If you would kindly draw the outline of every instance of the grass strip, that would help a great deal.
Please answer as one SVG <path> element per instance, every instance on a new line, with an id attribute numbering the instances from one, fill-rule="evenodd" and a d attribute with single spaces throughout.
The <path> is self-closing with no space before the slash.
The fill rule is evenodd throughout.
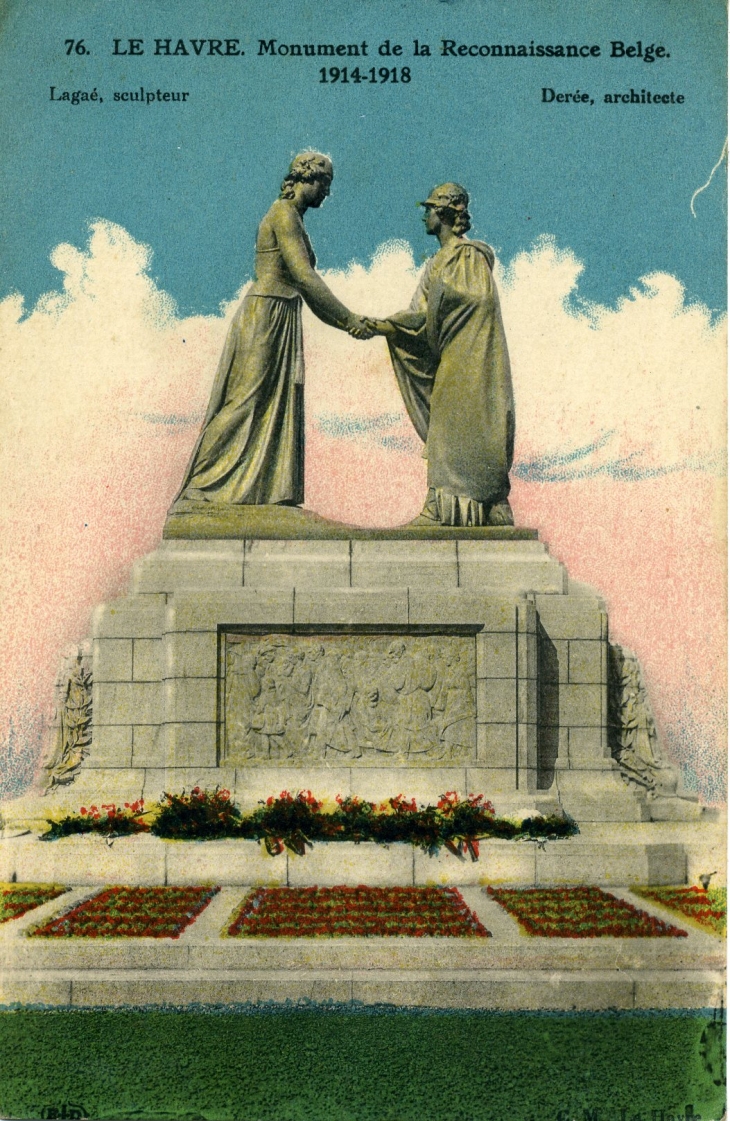
<path id="1" fill-rule="evenodd" d="M 691 1116 L 713 1121 L 723 1116 L 721 1049 L 723 1025 L 703 1012 L 621 1013 L 524 1013 L 343 1008 L 244 1008 L 212 1010 L 28 1010 L 0 1013 L 0 1117 L 31 1118 L 73 1116 L 69 1107 L 76 1104 L 97 1121 L 191 1121 L 450 1121 L 613 1121 Z"/>

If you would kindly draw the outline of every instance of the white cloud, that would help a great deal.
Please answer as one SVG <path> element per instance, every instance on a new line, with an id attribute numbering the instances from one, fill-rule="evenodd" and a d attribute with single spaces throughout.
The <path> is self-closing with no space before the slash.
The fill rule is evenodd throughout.
<path id="1" fill-rule="evenodd" d="M 613 434 L 591 458 L 590 466 L 606 465 L 630 455 L 637 472 L 688 465 L 716 467 L 724 450 L 724 378 L 726 343 L 726 319 L 714 325 L 707 307 L 686 302 L 682 284 L 671 275 L 656 273 L 645 277 L 612 308 L 576 299 L 583 266 L 570 251 L 559 251 L 552 240 L 545 237 L 532 251 L 519 254 L 501 274 L 504 313 L 517 395 L 520 458 L 544 456 L 598 442 L 603 434 Z"/>
<path id="2" fill-rule="evenodd" d="M 578 477 L 597 470 L 629 478 L 685 467 L 718 470 L 724 450 L 724 384 L 726 320 L 713 324 L 709 311 L 701 304 L 687 304 L 682 284 L 670 275 L 658 273 L 645 277 L 614 308 L 584 301 L 578 295 L 583 266 L 570 250 L 559 250 L 552 238 L 543 238 L 531 250 L 496 268 L 515 386 L 518 432 L 517 457 L 525 474 L 530 463 L 533 478 Z M 312 359 L 307 375 L 314 412 L 326 414 L 329 431 L 333 432 L 332 414 L 393 415 L 401 406 L 382 340 L 359 346 L 310 317 L 307 345 Z M 338 296 L 355 310 L 383 316 L 406 307 L 419 276 L 407 245 L 383 246 L 369 270 L 359 266 L 326 277 Z M 371 432 L 369 439 L 379 439 L 383 433 Z"/>
<path id="3" fill-rule="evenodd" d="M 10 494 L 25 496 L 43 477 L 43 486 L 63 486 L 63 478 L 102 470 L 112 444 L 117 453 L 166 427 L 178 446 L 170 469 L 155 481 L 169 496 L 206 404 L 227 324 L 239 298 L 224 307 L 221 316 L 179 318 L 173 299 L 148 277 L 151 252 L 118 226 L 96 222 L 86 251 L 64 244 L 55 249 L 51 260 L 63 274 L 63 291 L 45 294 L 25 319 L 19 296 L 0 302 L 0 343 L 4 369 L 0 401 L 6 431 L 0 461 Z M 647 276 L 613 308 L 579 301 L 579 280 L 584 267 L 571 252 L 546 239 L 497 270 L 517 398 L 519 460 L 550 460 L 595 444 L 595 450 L 567 471 L 608 464 L 629 454 L 640 469 L 715 462 L 724 445 L 723 385 L 726 323 L 712 324 L 706 307 L 685 303 L 681 283 L 665 273 Z M 382 340 L 361 344 L 319 322 L 306 311 L 307 407 L 325 436 L 358 439 L 417 453 Z M 370 265 L 327 274 L 328 282 L 343 301 L 356 310 L 382 316 L 407 306 L 419 276 L 406 242 L 382 246 Z M 48 479 L 49 455 L 60 471 Z M 144 486 L 145 464 L 134 472 Z M 376 419 L 363 433 L 362 419 Z"/>

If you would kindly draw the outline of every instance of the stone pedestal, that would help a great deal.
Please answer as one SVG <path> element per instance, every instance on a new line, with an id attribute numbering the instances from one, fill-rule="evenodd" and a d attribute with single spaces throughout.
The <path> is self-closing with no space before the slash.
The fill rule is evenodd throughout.
<path id="1" fill-rule="evenodd" d="M 309 789 L 321 799 L 356 794 L 375 803 L 401 793 L 432 803 L 446 790 L 486 795 L 503 815 L 564 811 L 581 823 L 649 821 L 654 800 L 668 819 L 699 814 L 697 804 L 680 797 L 651 798 L 640 784 L 629 782 L 610 745 L 608 620 L 603 602 L 592 590 L 573 584 L 533 531 L 509 528 L 367 531 L 326 524 L 328 537 L 167 540 L 134 566 L 129 594 L 96 610 L 93 623 L 91 742 L 81 764 L 46 796 L 3 807 L 6 825 L 97 802 L 156 801 L 163 791 L 226 786 L 244 809 L 281 790 Z"/>
<path id="2" fill-rule="evenodd" d="M 484 886 L 599 885 L 632 904 L 631 886 L 691 883 L 710 871 L 725 880 L 722 825 L 677 791 L 676 773 L 661 755 L 638 662 L 610 642 L 605 605 L 592 590 L 573 583 L 532 531 L 507 528 L 368 531 L 333 525 L 300 511 L 265 508 L 201 509 L 170 515 L 161 547 L 135 564 L 129 594 L 96 610 L 90 643 L 60 678 L 58 723 L 37 791 L 1 807 L 0 880 L 65 884 L 67 892 L 0 929 L 0 1002 L 79 1006 L 319 1000 L 439 1007 L 568 1009 L 706 1007 L 722 1001 L 724 962 L 719 938 L 689 929 L 687 938 L 527 938 Z M 32 833 L 45 831 L 45 820 L 92 805 L 150 802 L 195 786 L 228 788 L 244 811 L 280 791 L 309 789 L 323 801 L 352 794 L 376 803 L 401 794 L 432 804 L 446 791 L 484 794 L 506 817 L 563 811 L 578 821 L 578 835 L 536 843 L 491 839 L 472 862 L 442 848 L 436 857 L 408 844 L 317 843 L 303 855 L 268 855 L 263 844 L 245 840 L 189 841 L 83 835 L 45 843 Z M 230 917 L 252 885 L 362 885 L 455 885 L 491 938 L 227 938 Z M 178 940 L 141 938 L 47 939 L 26 937 L 29 928 L 111 885 L 214 884 L 220 892 Z M 640 907 L 665 920 L 668 915 L 641 897 Z"/>

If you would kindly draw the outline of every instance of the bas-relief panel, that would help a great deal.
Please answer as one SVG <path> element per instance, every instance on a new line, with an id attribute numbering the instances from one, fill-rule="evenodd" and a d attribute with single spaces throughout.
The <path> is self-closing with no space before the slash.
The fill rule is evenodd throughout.
<path id="1" fill-rule="evenodd" d="M 228 764 L 249 765 L 288 762 L 298 765 L 353 766 L 403 765 L 424 766 L 468 762 L 474 758 L 476 729 L 476 652 L 474 636 L 314 635 L 237 635 L 224 635 L 224 725 L 222 761 Z"/>

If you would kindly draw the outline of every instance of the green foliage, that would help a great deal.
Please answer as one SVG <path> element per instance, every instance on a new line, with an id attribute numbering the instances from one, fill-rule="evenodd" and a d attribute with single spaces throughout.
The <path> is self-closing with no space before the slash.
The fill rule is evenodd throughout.
<path id="1" fill-rule="evenodd" d="M 89 1117 L 100 1119 L 243 1121 L 570 1121 L 596 1116 L 602 1121 L 626 1120 L 684 1116 L 688 1102 L 704 1121 L 717 1121 L 724 1113 L 724 1091 L 703 1058 L 702 1034 L 708 1030 L 709 1015 L 701 1012 L 507 1013 L 491 1009 L 474 1012 L 332 1007 L 247 1007 L 212 1010 L 73 1010 L 0 1012 L 0 1117 L 39 1118 L 44 1107 L 54 1107 L 61 1117 L 63 1103 L 78 1103 Z"/>
<path id="2" fill-rule="evenodd" d="M 514 839 L 553 839 L 577 833 L 576 824 L 566 817 L 536 817 L 517 822 L 497 817 L 491 803 L 478 794 L 461 800 L 454 791 L 443 794 L 436 805 L 422 806 L 400 794 L 379 805 L 352 796 L 336 798 L 337 808 L 328 812 L 309 790 L 272 796 L 245 816 L 232 800 L 230 791 L 216 787 L 211 793 L 196 786 L 190 793 L 165 794 L 155 811 L 143 811 L 141 800 L 123 810 L 105 806 L 106 818 L 94 807 L 53 823 L 43 839 L 50 840 L 79 833 L 98 832 L 110 836 L 147 831 L 163 839 L 194 840 L 230 838 L 262 840 L 271 856 L 280 854 L 287 848 L 301 856 L 316 842 L 340 841 L 412 844 L 434 855 L 443 847 L 460 857 L 468 854 L 473 861 L 479 858 L 479 840 L 491 838 Z M 149 824 L 142 820 L 144 814 L 153 817 Z"/>
<path id="3" fill-rule="evenodd" d="M 57 820 L 49 820 L 50 829 L 42 836 L 42 840 L 49 841 L 78 834 L 95 833 L 111 838 L 127 836 L 149 831 L 149 826 L 144 820 L 145 815 L 150 812 L 144 810 L 144 798 L 131 803 L 125 803 L 123 809 L 113 804 L 92 805 L 88 807 L 82 806 L 78 814 L 67 815 Z"/>
<path id="4" fill-rule="evenodd" d="M 211 793 L 195 786 L 188 795 L 184 791 L 178 795 L 163 793 L 159 810 L 150 828 L 154 835 L 167 839 L 203 840 L 246 835 L 241 831 L 242 821 L 241 812 L 233 802 L 229 790 L 217 788 Z"/>
<path id="5" fill-rule="evenodd" d="M 189 923 L 197 916 L 220 889 L 199 887 L 150 886 L 118 887 L 107 888 L 29 931 L 29 937 L 92 938 L 119 937 L 162 937 L 177 938 Z"/>
<path id="6" fill-rule="evenodd" d="M 331 815 L 321 813 L 322 805 L 309 791 L 301 791 L 295 796 L 284 790 L 278 798 L 270 797 L 251 816 L 253 835 L 263 840 L 270 855 L 279 855 L 286 847 L 299 855 L 304 855 L 308 844 L 311 848 L 314 840 L 338 839 L 338 831 L 336 823 L 330 820 Z"/>
<path id="7" fill-rule="evenodd" d="M 692 924 L 721 936 L 725 934 L 727 926 L 727 889 L 723 887 L 709 887 L 705 889 L 698 886 L 656 886 L 632 889 L 635 893 L 663 906 L 689 920 Z"/>
<path id="8" fill-rule="evenodd" d="M 67 888 L 59 885 L 6 883 L 0 885 L 0 924 L 19 917 L 31 910 L 65 893 Z"/>
<path id="9" fill-rule="evenodd" d="M 462 801 L 454 791 L 443 794 L 436 806 L 418 806 L 415 800 L 400 794 L 380 805 L 362 800 L 355 796 L 337 797 L 337 810 L 322 813 L 322 804 L 308 791 L 301 791 L 295 796 L 284 790 L 278 797 L 270 797 L 251 816 L 251 836 L 263 839 L 270 855 L 276 855 L 288 848 L 301 856 L 314 841 L 369 841 L 383 844 L 408 843 L 434 855 L 444 846 L 456 855 L 469 854 L 474 861 L 479 857 L 479 840 L 490 837 L 509 838 L 555 838 L 574 834 L 578 828 L 568 818 L 529 818 L 519 824 L 496 817 L 493 806 L 480 795 L 472 795 Z"/>
<path id="10" fill-rule="evenodd" d="M 639 937 L 687 937 L 686 931 L 662 921 L 598 887 L 589 885 L 551 888 L 497 888 L 491 885 L 486 889 L 490 895 L 518 920 L 521 926 L 528 934 L 541 937 L 576 938 L 592 938 L 606 936 L 622 938 Z"/>

